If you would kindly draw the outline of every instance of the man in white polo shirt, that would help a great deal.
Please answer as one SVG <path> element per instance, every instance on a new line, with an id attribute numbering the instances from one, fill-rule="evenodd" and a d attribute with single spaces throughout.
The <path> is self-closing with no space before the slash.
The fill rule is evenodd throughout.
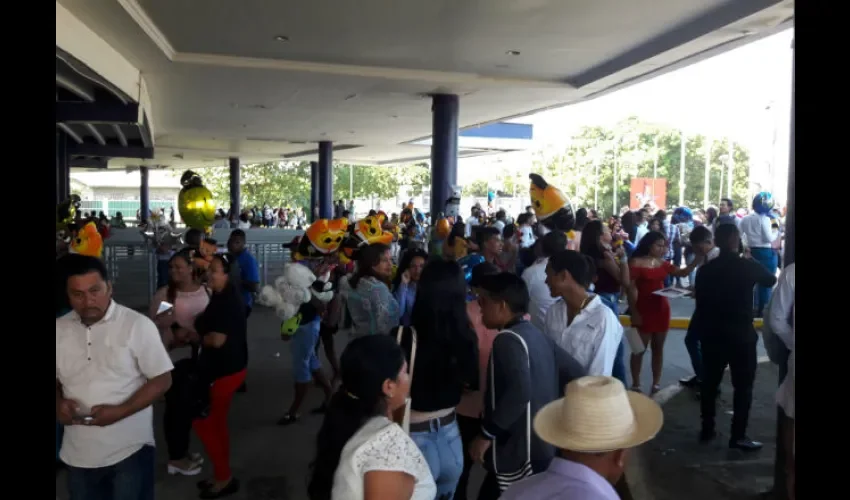
<path id="1" fill-rule="evenodd" d="M 68 466 L 68 487 L 71 500 L 153 500 L 155 456 L 151 405 L 170 388 L 172 364 L 153 322 L 145 316 L 114 302 L 105 266 L 99 259 L 77 255 L 63 257 L 61 268 L 67 278 L 67 291 L 72 311 L 56 320 L 56 413 L 65 430 L 60 457 Z"/>
<path id="2" fill-rule="evenodd" d="M 564 250 L 553 255 L 548 261 L 546 268 L 546 283 L 551 291 L 551 295 L 557 299 L 549 308 L 545 315 L 543 332 L 581 364 L 588 375 L 603 376 L 611 376 L 614 363 L 623 335 L 623 329 L 618 318 L 599 296 L 587 292 L 597 271 L 589 258 L 578 252 L 570 250 Z"/>
<path id="3" fill-rule="evenodd" d="M 765 267 L 771 274 L 775 275 L 778 267 L 778 256 L 772 245 L 779 235 L 772 230 L 771 219 L 775 216 L 771 213 L 763 214 L 756 212 L 757 202 L 762 196 L 760 192 L 753 200 L 753 211 L 742 219 L 739 224 L 742 241 L 754 259 Z M 763 317 L 764 308 L 769 304 L 772 288 L 759 285 L 757 289 L 756 305 L 756 317 Z"/>

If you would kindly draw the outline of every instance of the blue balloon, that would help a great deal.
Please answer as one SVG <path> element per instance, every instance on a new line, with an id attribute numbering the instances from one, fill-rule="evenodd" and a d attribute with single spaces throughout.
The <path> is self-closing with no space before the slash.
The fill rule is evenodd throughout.
<path id="1" fill-rule="evenodd" d="M 470 254 L 462 258 L 457 261 L 461 267 L 464 274 L 465 281 L 469 284 L 472 274 L 472 269 L 477 265 L 485 261 L 484 257 L 480 254 Z"/>
<path id="2" fill-rule="evenodd" d="M 772 210 L 774 207 L 774 201 L 770 192 L 758 192 L 753 199 L 752 206 L 755 211 L 759 214 L 764 215 L 770 215 Z"/>
<path id="3" fill-rule="evenodd" d="M 671 220 L 674 224 L 675 223 L 689 222 L 693 220 L 693 215 L 691 210 L 687 207 L 679 207 L 674 210 Z"/>

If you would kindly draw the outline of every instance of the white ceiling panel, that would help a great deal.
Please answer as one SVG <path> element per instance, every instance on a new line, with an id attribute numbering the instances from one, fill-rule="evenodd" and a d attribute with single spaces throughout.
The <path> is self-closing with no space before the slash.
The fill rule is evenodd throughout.
<path id="1" fill-rule="evenodd" d="M 145 79 L 156 119 L 157 160 L 164 159 L 159 149 L 188 158 L 222 158 L 237 151 L 241 158 L 271 159 L 316 147 L 297 143 L 327 140 L 362 147 L 338 151 L 335 159 L 379 163 L 406 159 L 417 147 L 404 144 L 431 136 L 431 104 L 428 93 L 460 94 L 460 127 L 475 126 L 576 102 L 771 33 L 793 21 L 793 0 L 373 0 L 343 1 L 241 0 L 58 0 L 68 10 L 139 68 Z"/>

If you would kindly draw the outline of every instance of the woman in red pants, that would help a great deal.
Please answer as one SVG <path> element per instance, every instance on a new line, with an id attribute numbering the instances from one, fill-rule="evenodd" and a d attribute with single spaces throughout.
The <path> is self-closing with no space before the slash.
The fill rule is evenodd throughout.
<path id="1" fill-rule="evenodd" d="M 229 460 L 230 446 L 227 419 L 231 402 L 235 392 L 245 380 L 247 363 L 247 321 L 244 304 L 240 294 L 229 281 L 229 277 L 232 258 L 228 255 L 217 254 L 213 258 L 207 273 L 209 287 L 212 292 L 208 306 L 196 319 L 195 326 L 200 336 L 201 346 L 198 358 L 198 366 L 201 376 L 211 381 L 209 414 L 205 417 L 194 420 L 193 427 L 201 440 L 213 465 L 214 473 L 213 479 L 201 481 L 198 485 L 201 490 L 200 499 L 211 499 L 223 497 L 238 492 L 239 481 L 231 475 Z"/>
<path id="2" fill-rule="evenodd" d="M 653 383 L 650 394 L 656 393 L 659 389 L 663 363 L 663 350 L 671 316 L 670 304 L 667 298 L 653 293 L 664 288 L 664 281 L 668 276 L 684 277 L 694 270 L 702 259 L 696 259 L 684 269 L 671 264 L 663 259 L 668 247 L 666 238 L 661 232 L 649 231 L 640 241 L 629 262 L 629 271 L 631 279 L 630 296 L 630 303 L 637 303 L 631 311 L 632 325 L 636 327 L 643 342 L 652 352 L 652 371 Z M 640 393 L 640 374 L 644 352 L 631 355 L 632 390 Z M 635 302 L 634 292 L 637 296 Z"/>

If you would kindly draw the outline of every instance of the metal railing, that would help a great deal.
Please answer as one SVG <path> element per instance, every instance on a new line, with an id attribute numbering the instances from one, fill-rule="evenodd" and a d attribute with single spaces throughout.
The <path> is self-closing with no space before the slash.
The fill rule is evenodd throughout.
<path id="1" fill-rule="evenodd" d="M 103 257 L 113 286 L 113 296 L 116 301 L 126 306 L 136 308 L 145 307 L 156 290 L 159 257 L 149 243 L 145 241 L 139 229 L 112 229 L 109 238 L 105 240 Z M 282 243 L 288 243 L 293 237 L 303 234 L 304 231 L 273 229 L 246 229 L 247 249 L 257 258 L 261 286 L 272 281 L 282 273 L 284 264 L 290 260 L 290 252 L 282 247 Z M 215 229 L 212 236 L 217 242 L 220 248 L 224 249 L 230 234 L 230 229 Z"/>

